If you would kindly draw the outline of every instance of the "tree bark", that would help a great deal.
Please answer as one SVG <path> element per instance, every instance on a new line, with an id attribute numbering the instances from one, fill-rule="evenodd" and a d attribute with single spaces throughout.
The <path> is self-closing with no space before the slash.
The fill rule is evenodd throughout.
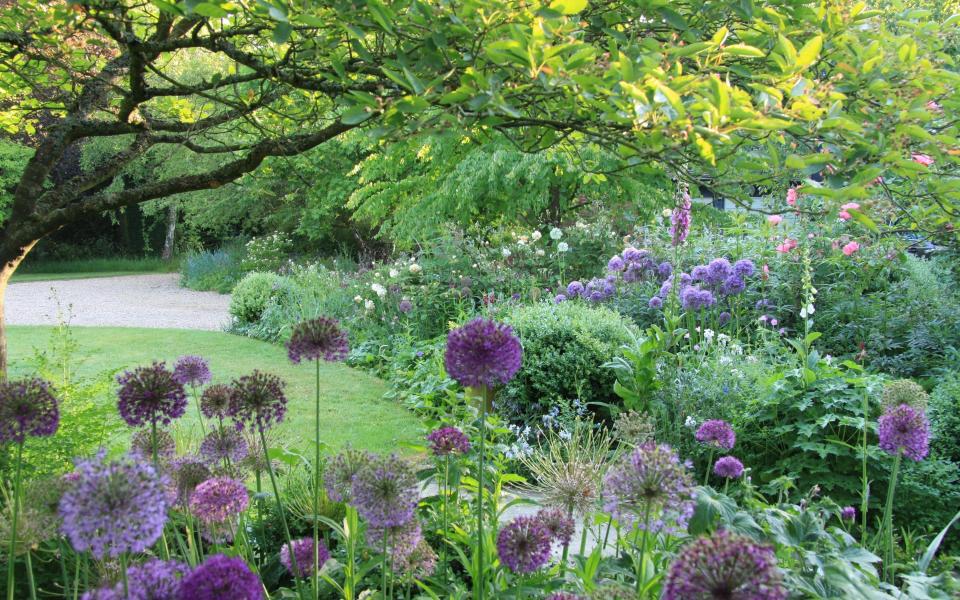
<path id="1" fill-rule="evenodd" d="M 21 248 L 18 254 L 12 258 L 4 259 L 3 265 L 0 269 L 0 381 L 6 380 L 7 376 L 8 362 L 8 355 L 5 316 L 5 295 L 8 284 L 12 276 L 27 254 L 36 245 L 37 241 L 36 239 L 25 246 Z"/>
<path id="2" fill-rule="evenodd" d="M 169 261 L 173 258 L 175 246 L 175 235 L 178 216 L 178 205 L 172 202 L 168 208 L 168 215 L 166 233 L 161 259 L 165 261 Z"/>

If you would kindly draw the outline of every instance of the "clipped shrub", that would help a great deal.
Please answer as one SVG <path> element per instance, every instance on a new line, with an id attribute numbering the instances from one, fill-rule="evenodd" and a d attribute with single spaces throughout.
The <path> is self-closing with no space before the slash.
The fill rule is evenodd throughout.
<path id="1" fill-rule="evenodd" d="M 240 323 L 253 323 L 259 320 L 271 299 L 280 287 L 283 278 L 273 273 L 253 272 L 246 275 L 235 287 L 232 296 L 229 309 L 230 314 Z"/>
<path id="2" fill-rule="evenodd" d="M 934 456 L 960 463 L 960 373 L 954 372 L 947 375 L 933 391 L 929 400 L 929 416 L 932 430 L 931 449 Z"/>
<path id="3" fill-rule="evenodd" d="M 630 341 L 632 324 L 618 313 L 603 307 L 593 307 L 577 301 L 555 304 L 546 302 L 514 308 L 506 317 L 521 340 L 524 350 L 522 367 L 516 378 L 502 391 L 502 410 L 513 419 L 531 421 L 551 412 L 552 407 L 571 405 L 577 410 L 591 409 L 606 414 L 602 407 L 593 403 L 617 403 L 620 399 L 613 393 L 614 371 L 604 366 L 622 345 Z"/>

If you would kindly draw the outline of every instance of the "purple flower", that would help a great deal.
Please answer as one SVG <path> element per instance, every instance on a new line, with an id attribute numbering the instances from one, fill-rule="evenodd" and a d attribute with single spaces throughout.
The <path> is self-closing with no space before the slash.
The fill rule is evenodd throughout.
<path id="1" fill-rule="evenodd" d="M 218 477 L 203 482 L 198 485 L 191 496 L 189 503 L 191 512 L 202 522 L 209 524 L 224 523 L 240 513 L 247 508 L 249 501 L 248 491 L 242 483 L 226 477 Z"/>
<path id="2" fill-rule="evenodd" d="M 718 285 L 729 277 L 733 272 L 732 266 L 726 258 L 716 258 L 707 265 L 707 273 L 705 281 L 711 285 Z"/>
<path id="3" fill-rule="evenodd" d="M 626 266 L 624 260 L 618 255 L 613 255 L 608 262 L 607 267 L 608 271 L 615 273 L 618 272 L 623 271 Z"/>
<path id="4" fill-rule="evenodd" d="M 420 523 L 415 519 L 410 519 L 404 524 L 397 526 L 385 527 L 368 524 L 366 535 L 367 542 L 370 547 L 380 552 L 384 551 L 384 544 L 386 543 L 386 550 L 394 562 L 403 561 L 410 553 L 414 552 L 423 539 Z"/>
<path id="5" fill-rule="evenodd" d="M 730 479 L 737 479 L 741 477 L 744 471 L 744 467 L 741 461 L 732 456 L 725 456 L 718 459 L 713 467 L 714 474 L 720 477 Z"/>
<path id="6" fill-rule="evenodd" d="M 693 280 L 702 281 L 706 281 L 708 276 L 708 270 L 706 265 L 696 265 L 691 271 L 690 275 Z"/>
<path id="7" fill-rule="evenodd" d="M 312 538 L 302 538 L 283 545 L 280 552 L 280 561 L 292 575 L 300 577 L 307 577 L 312 575 L 314 563 L 314 544 Z M 317 547 L 318 567 L 322 567 L 330 557 L 330 553 L 321 539 Z M 290 551 L 292 545 L 296 568 L 291 560 Z"/>
<path id="8" fill-rule="evenodd" d="M 695 435 L 697 441 L 710 445 L 718 449 L 730 450 L 734 447 L 736 439 L 736 435 L 731 425 L 725 421 L 721 420 L 707 420 L 698 429 Z"/>
<path id="9" fill-rule="evenodd" d="M 659 264 L 657 268 L 657 274 L 660 279 L 665 280 L 671 276 L 673 271 L 672 265 L 668 262 L 664 261 Z"/>
<path id="10" fill-rule="evenodd" d="M 264 599 L 263 586 L 258 576 L 251 571 L 243 559 L 236 557 L 227 557 L 221 553 L 208 558 L 183 579 L 178 591 L 177 600 L 222 600 L 226 599 L 237 600 L 260 600 Z"/>
<path id="11" fill-rule="evenodd" d="M 574 593 L 561 591 L 551 593 L 549 596 L 547 596 L 546 600 L 584 600 L 584 597 Z"/>
<path id="12" fill-rule="evenodd" d="M 856 519 L 857 511 L 855 507 L 851 506 L 846 506 L 841 509 L 840 516 L 842 520 L 850 521 L 854 521 Z"/>
<path id="13" fill-rule="evenodd" d="M 726 311 L 722 311 L 718 316 L 718 322 L 720 326 L 724 326 L 731 321 L 732 317 L 731 313 Z"/>
<path id="14" fill-rule="evenodd" d="M 170 468 L 174 500 L 179 506 L 186 507 L 189 503 L 190 497 L 199 484 L 209 479 L 212 474 L 206 465 L 198 457 L 186 456 L 177 458 L 171 461 Z"/>
<path id="15" fill-rule="evenodd" d="M 174 380 L 183 385 L 199 386 L 208 383 L 212 378 L 209 366 L 206 360 L 199 356 L 186 355 L 179 358 L 174 365 L 173 376 Z"/>
<path id="16" fill-rule="evenodd" d="M 52 394 L 48 383 L 39 378 L 10 381 L 0 380 L 0 444 L 11 442 L 22 443 L 28 436 L 45 437 L 55 434 L 59 424 L 59 413 L 57 400 Z"/>
<path id="17" fill-rule="evenodd" d="M 501 528 L 497 538 L 497 550 L 500 561 L 515 573 L 524 574 L 532 573 L 545 565 L 550 557 L 551 533 L 539 518 L 531 516 L 520 516 Z"/>
<path id="18" fill-rule="evenodd" d="M 320 317 L 300 322 L 294 328 L 291 338 L 286 344 L 289 359 L 294 363 L 298 364 L 303 360 L 317 360 L 322 359 L 329 362 L 335 362 L 344 360 L 349 352 L 348 338 L 336 319 L 325 317 Z"/>
<path id="19" fill-rule="evenodd" d="M 431 449 L 436 456 L 443 456 L 456 453 L 464 454 L 470 451 L 471 445 L 467 436 L 462 431 L 457 428 L 448 426 L 437 429 L 432 432 L 427 436 L 427 440 L 431 443 Z"/>
<path id="20" fill-rule="evenodd" d="M 492 387 L 498 383 L 508 383 L 521 367 L 522 349 L 519 339 L 514 335 L 511 327 L 487 319 L 477 318 L 448 334 L 445 361 L 447 371 L 451 377 L 466 387 Z"/>
<path id="21" fill-rule="evenodd" d="M 755 267 L 753 262 L 748 259 L 742 259 L 735 262 L 733 266 L 733 271 L 739 278 L 747 278 L 752 276 L 755 272 Z"/>
<path id="22" fill-rule="evenodd" d="M 586 285 L 583 293 L 583 297 L 590 302 L 601 302 L 607 300 L 615 293 L 616 289 L 614 285 L 604 279 L 597 278 L 590 281 Z"/>
<path id="23" fill-rule="evenodd" d="M 722 292 L 726 295 L 735 295 L 741 293 L 746 288 L 744 281 L 738 275 L 734 274 L 725 279 L 722 285 Z"/>
<path id="24" fill-rule="evenodd" d="M 123 594 L 123 583 L 118 583 L 110 587 L 87 592 L 82 596 L 82 600 L 175 600 L 180 580 L 189 570 L 188 566 L 176 560 L 165 561 L 154 558 L 142 564 L 130 566 L 127 570 L 128 588 L 128 594 Z"/>
<path id="25" fill-rule="evenodd" d="M 408 577 L 419 579 L 427 578 L 434 573 L 436 567 L 437 555 L 425 539 L 420 539 L 412 550 L 404 553 L 394 561 L 394 569 Z"/>
<path id="26" fill-rule="evenodd" d="M 654 296 L 649 299 L 648 303 L 648 307 L 652 309 L 658 310 L 662 308 L 663 304 L 662 299 L 658 296 Z"/>
<path id="27" fill-rule="evenodd" d="M 927 456 L 929 449 L 929 423 L 923 410 L 914 408 L 907 404 L 902 404 L 895 407 L 887 407 L 878 422 L 879 447 L 883 450 L 892 455 L 900 453 L 915 461 L 919 461 Z"/>
<path id="28" fill-rule="evenodd" d="M 378 527 L 394 527 L 404 525 L 413 518 L 414 511 L 419 500 L 417 478 L 415 473 L 409 463 L 394 455 L 377 457 L 365 467 L 358 471 L 352 479 L 351 491 L 353 504 L 359 513 L 372 525 Z"/>
<path id="29" fill-rule="evenodd" d="M 328 465 L 324 474 L 324 484 L 328 497 L 335 502 L 350 502 L 352 485 L 355 476 L 373 460 L 373 455 L 368 452 L 347 448 L 332 459 Z"/>
<path id="30" fill-rule="evenodd" d="M 671 242 L 674 247 L 683 244 L 689 232 L 691 221 L 691 198 L 687 192 L 683 192 L 677 207 L 674 210 L 671 216 L 671 226 L 670 231 L 672 238 Z"/>
<path id="31" fill-rule="evenodd" d="M 103 450 L 93 460 L 78 461 L 75 468 L 76 479 L 67 489 L 61 498 L 59 508 L 63 531 L 77 551 L 90 551 L 95 558 L 117 557 L 126 552 L 143 552 L 161 536 L 166 519 L 165 482 L 149 464 L 127 458 L 105 464 Z"/>
<path id="32" fill-rule="evenodd" d="M 217 466 L 225 462 L 237 463 L 243 460 L 248 454 L 249 450 L 247 442 L 240 433 L 235 430 L 226 428 L 213 430 L 202 440 L 199 452 L 208 465 Z"/>
<path id="33" fill-rule="evenodd" d="M 121 416 L 128 425 L 137 427 L 147 424 L 159 423 L 165 425 L 184 414 L 187 404 L 187 399 L 183 386 L 166 367 L 164 363 L 155 362 L 149 367 L 141 367 L 118 376 L 117 380 L 120 385 L 118 408 Z"/>
<path id="34" fill-rule="evenodd" d="M 772 547 L 757 545 L 748 538 L 721 530 L 709 537 L 702 537 L 686 545 L 671 566 L 664 585 L 663 600 L 689 600 L 723 598 L 750 600 L 786 600 L 787 595 Z"/>
<path id="35" fill-rule="evenodd" d="M 562 546 L 568 545 L 575 531 L 575 525 L 573 520 L 562 508 L 547 508 L 539 510 L 536 516 L 548 531 L 552 540 L 556 541 Z"/>
<path id="36" fill-rule="evenodd" d="M 409 299 L 405 298 L 399 302 L 398 307 L 399 312 L 404 313 L 402 314 L 407 314 L 411 312 L 413 308 L 412 302 Z"/>
<path id="37" fill-rule="evenodd" d="M 694 311 L 711 306 L 716 303 L 715 296 L 708 290 L 702 290 L 694 286 L 689 286 L 681 289 L 680 296 L 681 304 L 684 310 Z"/>
<path id="38" fill-rule="evenodd" d="M 241 377 L 233 382 L 228 413 L 233 419 L 239 431 L 247 424 L 251 430 L 266 431 L 272 424 L 282 422 L 286 411 L 287 400 L 283 392 L 284 384 L 280 378 L 274 375 L 255 370 L 251 375 Z"/>
<path id="39" fill-rule="evenodd" d="M 568 298 L 574 298 L 580 296 L 584 290 L 584 285 L 579 281 L 573 281 L 568 284 L 566 289 Z"/>
<path id="40" fill-rule="evenodd" d="M 233 392 L 232 386 L 225 384 L 215 384 L 204 389 L 200 399 L 200 408 L 203 415 L 208 418 L 223 418 L 229 415 L 230 398 Z"/>
<path id="41" fill-rule="evenodd" d="M 559 304 L 566 301 L 567 300 L 567 296 L 563 294 L 557 294 L 554 298 L 554 302 L 555 304 Z"/>
<path id="42" fill-rule="evenodd" d="M 152 460 L 153 454 L 153 433 L 151 429 L 140 429 L 133 434 L 131 441 L 130 453 L 148 460 Z M 172 435 L 165 430 L 157 430 L 156 435 L 157 455 L 158 459 L 163 460 L 173 458 L 176 452 L 176 444 Z"/>
<path id="43" fill-rule="evenodd" d="M 693 512 L 695 485 L 687 463 L 682 463 L 674 451 L 667 445 L 657 445 L 651 442 L 636 448 L 633 452 L 623 455 L 610 469 L 604 481 L 604 509 L 622 522 L 655 531 L 664 531 L 668 533 L 684 529 Z M 640 521 L 644 514 L 653 519 L 645 523 Z"/>

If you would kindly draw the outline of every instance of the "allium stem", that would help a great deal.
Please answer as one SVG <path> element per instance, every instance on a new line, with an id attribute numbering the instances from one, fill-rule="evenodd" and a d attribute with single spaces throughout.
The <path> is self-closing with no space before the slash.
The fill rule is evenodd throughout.
<path id="1" fill-rule="evenodd" d="M 7 572 L 7 600 L 14 600 L 15 584 L 15 556 L 19 515 L 19 506 L 21 490 L 21 478 L 22 456 L 24 444 L 24 440 L 20 440 L 18 444 L 14 483 L 11 529 L 8 558 Z"/>
<path id="2" fill-rule="evenodd" d="M 883 566 L 884 579 L 891 583 L 893 582 L 893 555 L 894 557 L 893 544 L 892 511 L 896 485 L 899 470 L 902 459 L 902 453 L 898 452 L 895 457 L 891 473 L 884 513 L 884 528 L 886 547 L 886 551 Z"/>
<path id="3" fill-rule="evenodd" d="M 120 555 L 121 570 L 123 587 L 124 598 L 129 598 L 129 584 L 127 571 L 127 567 L 128 561 L 126 552 L 122 552 Z"/>
<path id="4" fill-rule="evenodd" d="M 714 451 L 715 450 L 711 449 L 707 465 L 704 481 L 704 487 L 707 487 L 709 483 L 709 477 L 711 469 L 713 464 Z"/>
<path id="5" fill-rule="evenodd" d="M 319 505 L 320 483 L 320 359 L 315 359 L 315 433 L 314 440 L 315 450 L 313 504 L 313 565 L 312 580 L 313 596 L 315 600 L 319 599 Z"/>
<path id="6" fill-rule="evenodd" d="M 206 433 L 203 419 L 203 415 L 201 410 L 200 401 L 197 391 L 197 387 L 195 384 L 191 384 L 191 391 L 196 407 L 198 415 L 198 420 L 201 430 L 202 436 L 205 437 Z"/>
<path id="7" fill-rule="evenodd" d="M 383 550 L 382 562 L 381 585 L 382 593 L 384 598 L 389 598 L 387 587 L 387 558 L 388 554 L 387 550 L 388 546 L 388 533 L 389 528 L 384 527 L 384 531 L 382 548 Z"/>
<path id="8" fill-rule="evenodd" d="M 447 534 L 448 514 L 449 478 L 449 454 L 444 454 L 444 472 L 443 487 L 442 510 L 442 528 L 441 536 L 445 539 Z M 447 568 L 446 559 L 446 544 L 441 544 L 441 577 L 444 583 L 446 583 Z"/>
<path id="9" fill-rule="evenodd" d="M 480 431 L 478 466 L 478 473 L 477 546 L 477 572 L 474 584 L 475 590 L 474 597 L 481 600 L 485 597 L 484 548 L 484 508 L 483 504 L 484 490 L 486 414 L 488 390 L 487 386 L 479 386 L 478 390 L 480 403 L 480 420 L 479 433 Z"/>
<path id="10" fill-rule="evenodd" d="M 293 549 L 292 540 L 287 521 L 285 508 L 282 500 L 280 494 L 272 464 L 268 453 L 268 449 L 263 427 L 257 427 L 260 436 L 261 444 L 268 473 L 275 498 L 277 502 L 292 567 L 291 571 L 295 573 L 300 572 L 297 562 L 296 556 Z M 302 598 L 302 591 L 299 577 L 294 579 L 298 590 L 298 596 Z"/>
<path id="11" fill-rule="evenodd" d="M 32 568 L 31 550 L 28 549 L 25 555 L 25 563 L 27 574 L 30 596 L 31 600 L 37 600 L 36 585 Z"/>

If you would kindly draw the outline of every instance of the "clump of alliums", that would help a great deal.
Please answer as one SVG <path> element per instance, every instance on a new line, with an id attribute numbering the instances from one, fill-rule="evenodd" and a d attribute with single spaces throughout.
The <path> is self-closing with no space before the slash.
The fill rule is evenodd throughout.
<path id="1" fill-rule="evenodd" d="M 512 571 L 521 574 L 527 574 L 538 570 L 546 564 L 549 558 L 552 537 L 551 533 L 541 520 L 533 516 L 519 516 L 500 529 L 497 539 L 497 550 L 500 561 Z"/>
<path id="2" fill-rule="evenodd" d="M 663 600 L 712 600 L 718 598 L 745 600 L 786 600 L 788 595 L 772 548 L 756 544 L 748 538 L 721 530 L 709 537 L 701 537 L 685 546 L 671 566 L 664 585 Z"/>
<path id="3" fill-rule="evenodd" d="M 694 494 L 695 486 L 688 463 L 682 463 L 670 446 L 648 443 L 621 457 L 610 469 L 604 481 L 604 509 L 620 521 L 631 526 L 670 533 L 685 529 L 694 509 Z M 648 518 L 648 522 L 640 522 L 645 514 Z"/>
<path id="4" fill-rule="evenodd" d="M 478 318 L 448 333 L 445 357 L 446 369 L 449 375 L 465 387 L 490 387 L 509 382 L 521 367 L 522 349 L 519 339 L 514 335 L 511 327 L 488 319 Z"/>
<path id="5" fill-rule="evenodd" d="M 174 380 L 185 386 L 201 386 L 211 381 L 212 377 L 208 363 L 205 359 L 199 356 L 186 355 L 179 358 L 174 365 L 173 376 Z"/>
<path id="6" fill-rule="evenodd" d="M 879 448 L 892 455 L 901 454 L 915 461 L 921 461 L 926 457 L 929 451 L 929 423 L 923 410 L 914 408 L 906 403 L 895 407 L 888 407 L 879 419 L 878 424 Z"/>
<path id="7" fill-rule="evenodd" d="M 58 403 L 52 392 L 48 383 L 38 378 L 16 380 L 0 380 L 0 444 L 11 442 L 22 443 L 28 436 L 39 437 L 48 437 L 56 433 L 59 423 L 59 412 Z"/>
<path id="8" fill-rule="evenodd" d="M 289 573 L 297 577 L 308 577 L 313 574 L 314 556 L 314 542 L 312 538 L 302 538 L 293 541 L 289 544 L 283 544 L 280 553 L 280 561 Z M 322 568 L 330 557 L 329 551 L 321 539 L 316 550 L 318 557 L 318 567 Z M 291 545 L 293 549 L 293 556 L 296 564 L 296 568 L 291 560 L 290 549 Z"/>
<path id="9" fill-rule="evenodd" d="M 347 334 L 340 326 L 338 320 L 328 317 L 320 317 L 298 323 L 294 328 L 291 338 L 286 344 L 289 359 L 295 363 L 299 363 L 303 360 L 318 360 L 322 359 L 329 362 L 343 361 L 349 352 L 349 344 Z"/>
<path id="10" fill-rule="evenodd" d="M 224 384 L 215 384 L 204 389 L 200 399 L 200 409 L 203 416 L 212 419 L 222 419 L 229 416 L 230 404 L 230 399 L 234 390 L 230 385 Z"/>
<path id="11" fill-rule="evenodd" d="M 181 581 L 177 598 L 181 600 L 219 600 L 228 598 L 232 600 L 260 600 L 264 599 L 263 585 L 258 576 L 251 571 L 244 560 L 238 557 L 227 557 L 221 553 L 207 558 L 205 562 L 197 567 Z"/>
<path id="12" fill-rule="evenodd" d="M 137 368 L 116 377 L 120 387 L 118 391 L 118 408 L 121 416 L 128 425 L 135 427 L 151 424 L 167 425 L 173 420 L 183 415 L 187 405 L 187 398 L 183 386 L 166 367 L 163 362 L 154 362 L 151 366 Z"/>
<path id="13" fill-rule="evenodd" d="M 697 441 L 717 449 L 729 450 L 734 447 L 736 439 L 736 435 L 732 426 L 725 421 L 716 419 L 706 421 L 699 427 L 695 435 Z"/>
<path id="14" fill-rule="evenodd" d="M 238 430 L 248 427 L 251 431 L 265 431 L 274 424 L 282 422 L 286 412 L 287 399 L 284 393 L 284 382 L 277 376 L 256 370 L 251 374 L 233 381 L 228 414 L 233 419 Z"/>
<path id="15" fill-rule="evenodd" d="M 446 456 L 452 454 L 464 454 L 470 451 L 471 445 L 468 437 L 459 428 L 446 426 L 433 431 L 426 437 L 430 444 L 431 450 L 435 456 Z"/>

